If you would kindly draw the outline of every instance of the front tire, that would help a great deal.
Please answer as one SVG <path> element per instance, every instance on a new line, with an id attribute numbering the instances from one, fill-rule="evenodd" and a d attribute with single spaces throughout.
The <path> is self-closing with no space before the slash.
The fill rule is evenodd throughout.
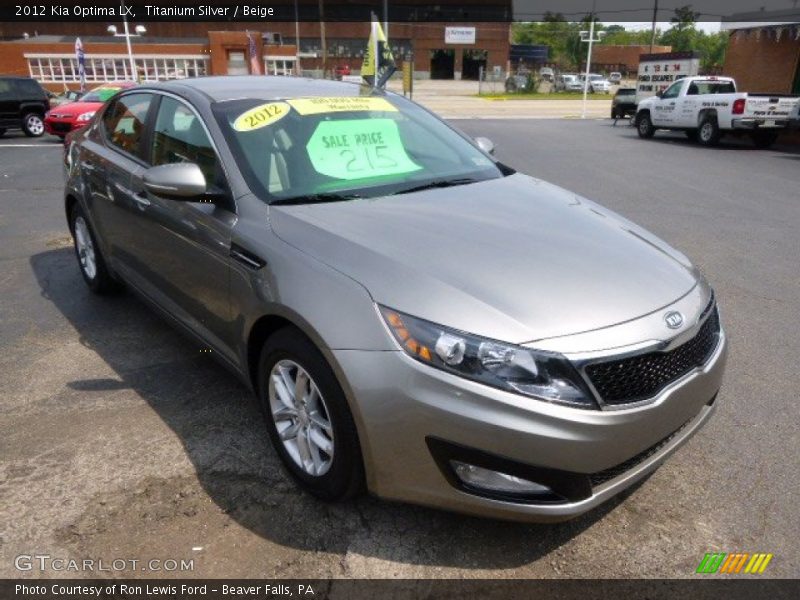
<path id="1" fill-rule="evenodd" d="M 271 441 L 285 467 L 304 490 L 321 499 L 328 501 L 340 501 L 353 497 L 362 489 L 364 480 L 362 458 L 355 424 L 346 399 L 333 371 L 322 354 L 308 338 L 295 328 L 285 327 L 269 337 L 262 350 L 259 364 L 258 381 L 259 404 L 263 412 Z"/>
<path id="2" fill-rule="evenodd" d="M 709 116 L 702 121 L 698 130 L 698 142 L 704 146 L 715 146 L 719 143 L 721 135 L 716 117 Z"/>
<path id="3" fill-rule="evenodd" d="M 26 136 L 31 137 L 41 137 L 45 132 L 43 117 L 37 113 L 28 113 L 23 117 L 22 124 L 22 129 Z"/>
<path id="4" fill-rule="evenodd" d="M 649 139 L 653 137 L 655 132 L 655 127 L 654 127 L 649 113 L 639 113 L 636 118 L 636 126 L 639 137 L 643 139 Z"/>
<path id="5" fill-rule="evenodd" d="M 103 295 L 116 292 L 121 288 L 121 284 L 110 275 L 89 222 L 79 204 L 75 203 L 70 213 L 70 228 L 73 236 L 75 252 L 84 281 L 92 292 L 99 295 Z"/>

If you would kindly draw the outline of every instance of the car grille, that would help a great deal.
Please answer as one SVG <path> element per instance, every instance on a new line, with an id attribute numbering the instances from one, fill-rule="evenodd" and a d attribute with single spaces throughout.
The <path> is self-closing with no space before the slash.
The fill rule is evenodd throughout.
<path id="1" fill-rule="evenodd" d="M 702 365 L 710 358 L 718 343 L 720 327 L 717 309 L 713 299 L 703 314 L 711 313 L 701 327 L 695 337 L 675 349 L 665 352 L 651 352 L 621 359 L 595 363 L 585 367 L 586 374 L 603 402 L 608 405 L 618 405 L 636 402 L 651 398 L 667 386 L 693 369 Z"/>
<path id="2" fill-rule="evenodd" d="M 71 123 L 51 122 L 50 125 L 53 131 L 61 133 L 67 133 L 71 131 Z"/>
<path id="3" fill-rule="evenodd" d="M 626 461 L 608 469 L 594 473 L 589 475 L 590 482 L 593 487 L 601 485 L 622 475 L 633 468 L 656 454 L 678 435 L 691 421 L 690 420 L 663 439 L 647 449 Z"/>

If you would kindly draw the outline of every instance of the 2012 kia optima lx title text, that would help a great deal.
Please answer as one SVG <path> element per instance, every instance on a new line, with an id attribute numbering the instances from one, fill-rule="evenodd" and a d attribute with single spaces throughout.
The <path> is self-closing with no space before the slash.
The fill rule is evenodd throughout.
<path id="1" fill-rule="evenodd" d="M 351 84 L 290 78 L 213 77 L 139 87 L 117 95 L 66 145 L 66 210 L 83 276 L 90 289 L 103 294 L 126 284 L 209 347 L 255 391 L 276 451 L 301 487 L 322 498 L 335 501 L 367 489 L 378 496 L 493 517 L 557 521 L 591 509 L 651 472 L 709 418 L 721 383 L 727 348 L 712 289 L 688 259 L 648 232 L 592 202 L 496 162 L 488 139 L 471 140 L 412 102 Z"/>

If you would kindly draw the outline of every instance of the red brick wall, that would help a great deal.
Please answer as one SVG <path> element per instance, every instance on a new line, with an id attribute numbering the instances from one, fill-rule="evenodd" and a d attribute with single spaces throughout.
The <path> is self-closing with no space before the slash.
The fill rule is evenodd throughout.
<path id="1" fill-rule="evenodd" d="M 764 31 L 759 38 L 752 29 L 746 37 L 741 31 L 732 33 L 722 74 L 736 78 L 738 90 L 760 93 L 790 93 L 800 58 L 800 41 L 784 32 L 779 42 L 773 36 Z"/>

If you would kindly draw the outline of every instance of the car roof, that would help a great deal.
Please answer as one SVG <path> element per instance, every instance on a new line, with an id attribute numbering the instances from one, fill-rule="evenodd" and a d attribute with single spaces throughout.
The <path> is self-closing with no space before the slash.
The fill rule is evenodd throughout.
<path id="1" fill-rule="evenodd" d="M 358 96 L 361 92 L 362 84 L 287 76 L 261 76 L 243 75 L 241 76 L 216 76 L 184 79 L 154 84 L 150 87 L 178 93 L 191 89 L 203 93 L 213 101 L 221 101 L 233 99 L 252 97 L 271 99 L 299 97 Z"/>

